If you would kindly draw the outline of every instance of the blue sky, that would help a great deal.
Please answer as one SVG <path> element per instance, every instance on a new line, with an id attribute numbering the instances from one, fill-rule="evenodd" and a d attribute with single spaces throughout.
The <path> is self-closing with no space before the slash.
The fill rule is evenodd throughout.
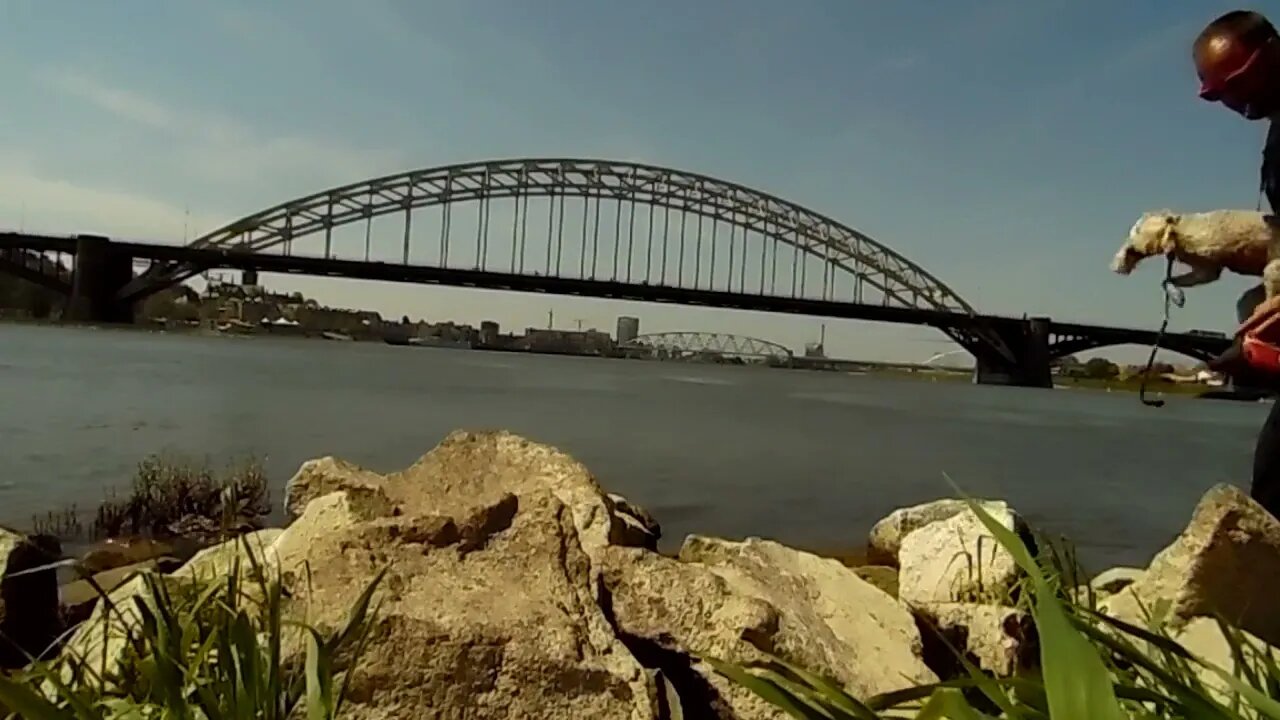
<path id="1" fill-rule="evenodd" d="M 1208 1 L 871 2 L 862 0 L 649 0 L 296 1 L 179 3 L 0 0 L 0 225 L 60 233 L 90 232 L 171 242 L 299 195 L 389 172 L 470 160 L 526 156 L 582 156 L 644 161 L 708 174 L 774 193 L 834 217 L 921 263 L 984 312 L 1046 314 L 1065 320 L 1148 327 L 1159 323 L 1158 263 L 1127 279 L 1109 273 L 1108 262 L 1139 213 L 1164 206 L 1188 211 L 1255 206 L 1260 145 L 1266 129 L 1197 100 L 1188 46 L 1200 26 L 1232 5 Z M 335 305 L 473 322 L 492 317 L 510 328 L 545 324 L 547 313 L 609 329 L 619 313 L 640 314 L 643 331 L 702 329 L 752 334 L 796 347 L 817 336 L 819 319 L 607 302 L 316 279 L 272 280 Z M 944 335 L 929 329 L 829 320 L 828 350 L 841 356 L 919 361 L 947 347 Z M 1235 298 L 1250 282 L 1226 275 L 1216 286 L 1193 289 L 1173 325 L 1230 330 Z"/>

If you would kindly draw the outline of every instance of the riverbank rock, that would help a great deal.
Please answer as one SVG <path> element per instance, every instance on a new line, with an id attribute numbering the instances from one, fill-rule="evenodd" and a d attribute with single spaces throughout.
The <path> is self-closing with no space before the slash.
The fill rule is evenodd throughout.
<path id="1" fill-rule="evenodd" d="M 104 593 L 109 594 L 129 580 L 136 574 L 143 571 L 172 572 L 182 566 L 176 559 L 164 556 L 129 565 L 116 567 L 93 574 L 90 578 L 77 580 L 59 586 L 59 597 L 62 608 L 62 617 L 65 624 L 69 626 L 78 624 L 89 618 L 95 605 Z"/>
<path id="2" fill-rule="evenodd" d="M 5 528 L 0 529 L 0 668 L 11 669 L 26 665 L 30 658 L 39 657 L 48 651 L 62 629 L 58 597 L 58 583 L 55 568 L 36 570 L 61 559 L 61 547 L 57 540 L 49 536 L 27 536 Z"/>
<path id="3" fill-rule="evenodd" d="M 1100 604 L 1103 611 L 1122 619 L 1145 625 L 1145 614 L 1164 602 L 1168 602 L 1168 623 L 1175 628 L 1195 618 L 1217 615 L 1273 645 L 1280 645 L 1280 559 L 1280 522 L 1240 489 L 1222 483 L 1208 490 L 1194 510 L 1190 523 L 1172 543 L 1156 555 L 1146 572 L 1116 595 L 1107 598 Z"/>
<path id="4" fill-rule="evenodd" d="M 617 515 L 622 522 L 629 526 L 626 536 L 631 538 L 630 545 L 656 551 L 661 537 L 661 527 L 657 520 L 645 509 L 632 503 L 624 497 L 610 492 L 606 497 L 612 507 L 613 512 Z"/>
<path id="5" fill-rule="evenodd" d="M 1238 663 L 1230 641 L 1223 633 L 1217 621 L 1206 617 L 1199 617 L 1191 620 L 1172 634 L 1172 639 L 1202 661 L 1214 665 L 1238 677 L 1244 668 Z M 1251 703 L 1237 694 L 1227 681 L 1208 667 L 1197 664 L 1192 666 L 1196 676 L 1210 691 L 1218 701 L 1229 707 L 1236 701 L 1243 701 L 1243 707 L 1249 707 Z M 1243 632 L 1239 640 L 1252 648 L 1243 652 L 1250 666 L 1256 658 L 1265 657 L 1269 651 L 1274 658 L 1274 648 L 1270 648 L 1258 638 Z M 1150 648 L 1149 652 L 1154 657 L 1160 657 L 1161 650 Z"/>
<path id="6" fill-rule="evenodd" d="M 378 595 L 383 604 L 359 670 L 352 675 L 350 714 L 357 718 L 410 717 L 540 718 L 657 718 L 657 689 L 651 677 L 615 635 L 599 602 L 599 586 L 575 524 L 573 510 L 548 491 L 507 494 L 470 503 L 467 511 L 451 515 L 411 512 L 341 524 L 333 522 L 349 511 L 341 492 L 314 500 L 273 546 L 285 575 L 300 578 L 303 561 L 311 564 L 308 583 L 293 582 L 294 606 L 314 609 L 308 620 L 328 628 L 339 627 L 356 598 L 382 568 L 388 571 Z"/>
<path id="7" fill-rule="evenodd" d="M 645 668 L 619 639 L 601 603 L 603 589 L 595 559 L 615 542 L 645 544 L 652 535 L 638 518 L 631 527 L 614 512 L 619 502 L 608 499 L 583 466 L 559 451 L 507 433 L 454 433 L 406 470 L 381 476 L 329 458 L 311 462 L 295 478 L 290 494 L 301 513 L 287 528 L 249 535 L 260 542 L 262 563 L 279 574 L 288 592 L 287 612 L 328 632 L 345 624 L 350 607 L 381 571 L 386 571 L 374 600 L 379 606 L 368 647 L 351 679 L 348 718 L 435 717 L 646 720 L 662 717 L 662 676 Z M 102 643 L 118 664 L 120 629 L 107 630 L 120 614 L 105 620 L 97 609 L 68 646 L 87 657 L 100 657 Z M 226 544 L 200 552 L 171 578 L 220 579 L 243 552 L 238 544 Z M 137 577 L 111 595 L 118 600 L 142 589 Z M 299 657 L 302 647 L 293 647 L 287 657 Z"/>
<path id="8" fill-rule="evenodd" d="M 300 512 L 309 500 L 343 489 L 351 500 L 382 507 L 378 512 L 433 513 L 452 517 L 475 505 L 489 503 L 508 493 L 519 496 L 532 492 L 550 492 L 571 509 L 582 542 L 590 554 L 608 544 L 646 547 L 655 544 L 658 525 L 646 512 L 617 496 L 608 496 L 585 465 L 558 449 L 504 431 L 486 432 L 456 431 L 406 470 L 381 476 L 341 460 L 326 458 L 306 462 L 290 482 L 288 492 L 290 512 Z"/>
<path id="9" fill-rule="evenodd" d="M 127 566 L 136 565 L 159 557 L 175 555 L 175 549 L 172 543 L 149 538 L 137 537 L 124 537 L 120 538 L 109 538 L 97 543 L 84 552 L 78 565 L 81 570 L 90 574 L 95 574 Z"/>
<path id="10" fill-rule="evenodd" d="M 947 518 L 930 523 L 907 534 L 903 540 L 898 555 L 900 566 L 898 598 L 909 605 L 958 602 L 1008 604 L 1022 574 L 1012 556 L 994 537 L 976 514 L 966 509 Z M 1010 509 L 997 510 L 993 507 L 987 511 L 1007 528 L 1020 535 L 1027 535 L 1027 529 L 1020 517 Z"/>
<path id="11" fill-rule="evenodd" d="M 969 675 L 955 656 L 957 650 L 965 654 L 967 660 L 998 677 L 1011 677 L 1019 670 L 1033 666 L 1037 659 L 1038 647 L 1034 621 L 1028 613 L 1009 607 L 963 603 L 934 603 L 913 608 L 922 624 L 926 650 L 925 658 L 931 668 L 945 679 Z"/>
<path id="12" fill-rule="evenodd" d="M 922 642 L 912 616 L 892 598 L 838 562 L 755 538 L 740 542 L 690 536 L 675 559 L 635 549 L 617 547 L 608 549 L 605 578 L 611 613 L 620 636 L 646 666 L 660 667 L 678 691 L 686 716 L 746 720 L 785 717 L 747 691 L 723 679 L 699 659 L 701 655 L 738 663 L 763 659 L 762 650 L 833 678 L 859 698 L 937 679 L 921 660 Z"/>
<path id="13" fill-rule="evenodd" d="M 381 488 L 384 478 L 376 473 L 364 469 L 344 460 L 330 456 L 304 461 L 292 478 L 286 483 L 285 496 L 285 510 L 288 517 L 294 519 L 301 515 L 307 504 L 312 500 L 339 490 L 346 491 L 350 497 L 364 492 L 376 497 L 382 493 Z"/>
<path id="14" fill-rule="evenodd" d="M 899 585 L 899 572 L 897 568 L 886 566 L 864 565 L 851 568 L 856 575 L 894 598 L 898 599 Z"/>
<path id="15" fill-rule="evenodd" d="M 914 531 L 933 523 L 943 521 L 969 509 L 967 503 L 960 499 L 940 499 L 895 510 L 873 526 L 868 539 L 866 563 L 872 565 L 899 566 L 899 553 L 904 538 Z M 1004 501 L 981 500 L 983 507 L 991 514 L 1012 512 Z"/>
<path id="16" fill-rule="evenodd" d="M 1108 569 L 1099 573 L 1090 580 L 1089 586 L 1097 593 L 1103 595 L 1112 595 L 1120 592 L 1131 585 L 1142 577 L 1146 572 L 1143 568 L 1126 567 L 1122 566 Z"/>

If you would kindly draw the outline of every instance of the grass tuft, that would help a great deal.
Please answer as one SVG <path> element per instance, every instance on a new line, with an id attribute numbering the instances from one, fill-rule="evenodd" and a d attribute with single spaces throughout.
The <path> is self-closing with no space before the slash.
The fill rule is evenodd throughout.
<path id="1" fill-rule="evenodd" d="M 358 669 L 377 610 L 372 600 L 386 570 L 376 576 L 348 612 L 345 625 L 327 632 L 293 620 L 278 570 L 258 562 L 244 538 L 246 552 L 236 557 L 228 574 L 211 581 L 144 573 L 139 593 L 116 601 L 103 593 L 100 612 L 90 623 L 99 623 L 110 617 L 121 642 L 119 651 L 108 658 L 105 644 L 89 658 L 66 652 L 54 660 L 36 662 L 9 677 L 0 675 L 0 718 L 83 720 L 110 718 L 184 718 L 208 720 L 283 720 L 300 716 L 312 720 L 329 720 L 341 714 L 349 679 Z"/>
<path id="2" fill-rule="evenodd" d="M 260 461 L 254 458 L 230 464 L 220 473 L 215 473 L 207 463 L 184 458 L 153 455 L 143 459 L 136 469 L 127 495 L 111 493 L 101 502 L 86 525 L 84 517 L 74 505 L 32 520 L 32 533 L 50 535 L 65 541 L 101 540 L 107 538 L 136 537 L 158 538 L 184 536 L 224 537 L 229 531 L 258 528 L 272 510 L 269 481 Z"/>

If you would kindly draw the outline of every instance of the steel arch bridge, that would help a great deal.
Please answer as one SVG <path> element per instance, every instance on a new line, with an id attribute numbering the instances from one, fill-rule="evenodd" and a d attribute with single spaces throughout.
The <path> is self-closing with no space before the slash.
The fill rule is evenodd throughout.
<path id="1" fill-rule="evenodd" d="M 707 354 L 735 358 L 772 360 L 789 364 L 794 356 L 790 349 L 778 343 L 756 338 L 731 334 L 689 331 L 673 331 L 669 332 L 642 334 L 619 346 L 620 351 L 638 350 L 653 354 L 679 358 Z"/>
<path id="2" fill-rule="evenodd" d="M 582 278 L 649 285 L 845 301 L 867 305 L 975 316 L 975 310 L 947 285 L 919 265 L 843 223 L 768 193 L 704 175 L 654 165 L 597 159 L 527 158 L 464 163 L 403 172 L 320 191 L 235 220 L 192 241 L 188 247 L 238 253 L 298 254 L 304 240 L 331 259 L 341 244 L 334 231 L 348 225 L 364 223 L 364 258 L 370 261 L 374 219 L 401 214 L 403 224 L 392 261 L 405 265 L 492 270 L 495 264 L 514 274 Z M 161 262 L 126 285 L 120 297 L 132 302 L 205 270 L 191 261 Z M 953 324 L 940 328 L 967 349 L 993 349 L 1012 359 L 1000 336 L 974 325 Z M 435 207 L 431 240 L 421 241 L 422 222 L 413 212 Z M 496 205 L 509 205 L 510 233 L 492 228 Z M 461 240 L 453 229 L 469 222 L 474 231 Z M 535 220 L 531 200 L 546 207 Z M 601 240 L 602 224 L 607 234 L 612 224 L 612 242 Z M 462 204 L 476 205 L 475 216 L 463 212 Z M 641 230 L 637 233 L 637 207 L 642 207 Z M 541 242 L 528 236 L 546 230 Z"/>

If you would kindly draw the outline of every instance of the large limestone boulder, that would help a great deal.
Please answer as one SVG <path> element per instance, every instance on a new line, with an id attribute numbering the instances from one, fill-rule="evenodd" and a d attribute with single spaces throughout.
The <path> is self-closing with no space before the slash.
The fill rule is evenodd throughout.
<path id="1" fill-rule="evenodd" d="M 381 475 L 361 468 L 347 461 L 330 456 L 304 461 L 295 474 L 286 484 L 284 505 L 288 518 L 295 519 L 300 516 L 308 503 L 317 498 L 339 490 L 345 490 L 350 498 L 363 493 L 376 497 L 380 496 L 384 479 Z"/>
<path id="2" fill-rule="evenodd" d="M 648 720 L 659 717 L 664 699 L 657 675 L 644 667 L 617 636 L 601 600 L 600 573 L 593 559 L 613 542 L 633 539 L 614 513 L 615 502 L 608 499 L 581 465 L 559 452 L 506 433 L 456 433 L 405 471 L 384 476 L 361 472 L 340 461 L 312 463 L 290 491 L 302 512 L 286 529 L 252 534 L 259 541 L 250 557 L 239 542 L 203 550 L 165 582 L 226 577 L 235 561 L 250 558 L 280 576 L 288 592 L 286 614 L 329 631 L 346 624 L 348 610 L 381 570 L 387 570 L 374 601 L 379 608 L 364 658 L 350 678 L 349 718 L 500 718 Z M 121 625 L 138 622 L 136 617 L 96 614 L 78 632 L 69 647 L 83 656 L 121 658 Z M 119 603 L 141 590 L 140 576 L 111 594 Z M 290 644 L 288 657 L 297 658 L 303 647 Z M 325 465 L 343 470 L 326 476 Z"/>
<path id="3" fill-rule="evenodd" d="M 1103 611 L 1122 619 L 1144 624 L 1148 613 L 1167 607 L 1166 621 L 1175 629 L 1194 618 L 1218 615 L 1274 646 L 1280 643 L 1280 522 L 1241 490 L 1222 483 L 1210 489 L 1200 500 L 1187 527 L 1172 543 L 1156 555 L 1146 572 L 1118 593 L 1105 599 L 1100 606 Z"/>
<path id="4" fill-rule="evenodd" d="M 487 432 L 452 432 L 435 448 L 405 470 L 381 476 L 332 457 L 306 462 L 290 482 L 287 492 L 289 512 L 299 513 L 309 500 L 344 489 L 352 500 L 365 497 L 365 504 L 375 506 L 382 502 L 405 513 L 432 513 L 444 516 L 464 515 L 477 505 L 491 504 L 504 494 L 520 495 L 549 491 L 570 508 L 584 546 L 590 554 L 607 544 L 651 546 L 658 527 L 646 513 L 624 502 L 625 512 L 618 510 L 621 498 L 608 496 L 585 465 L 558 449 L 505 431 Z"/>
<path id="5" fill-rule="evenodd" d="M 659 665 L 677 688 L 687 717 L 750 720 L 787 717 L 721 677 L 697 658 L 710 656 L 737 663 L 763 659 L 762 649 L 838 680 L 853 695 L 864 697 L 938 679 L 921 660 L 922 641 L 912 616 L 891 597 L 838 562 L 759 539 L 736 542 L 693 536 L 688 539 L 676 559 L 628 548 L 610 548 L 605 576 L 615 626 L 634 653 L 649 665 Z"/>
<path id="6" fill-rule="evenodd" d="M 47 536 L 31 537 L 0 527 L 0 669 L 11 669 L 26 665 L 30 658 L 43 656 L 49 650 L 62 630 L 56 569 L 48 566 L 61 558 L 61 546 L 56 540 Z"/>
<path id="7" fill-rule="evenodd" d="M 657 692 L 652 678 L 616 636 L 599 602 L 599 586 L 576 526 L 573 510 L 551 493 L 529 491 L 519 496 L 509 493 L 472 504 L 464 514 L 406 513 L 354 522 L 343 494 L 316 499 L 272 546 L 294 595 L 293 607 L 312 609 L 307 621 L 329 628 L 340 627 L 354 601 L 381 568 L 389 569 L 378 596 L 382 604 L 369 647 L 352 681 L 351 717 L 359 718 L 586 718 L 648 719 L 658 717 Z"/>
<path id="8" fill-rule="evenodd" d="M 900 549 L 904 538 L 914 531 L 933 523 L 943 521 L 969 509 L 964 499 L 948 499 L 937 500 L 897 509 L 874 525 L 869 536 L 867 551 L 867 564 L 876 565 L 898 566 Z M 983 500 L 982 504 L 991 514 L 1011 512 L 1009 506 L 1003 501 Z"/>
<path id="9" fill-rule="evenodd" d="M 1011 554 L 1000 544 L 974 512 L 966 509 L 943 520 L 930 523 L 910 533 L 903 539 L 898 555 L 900 566 L 898 599 L 910 605 L 957 602 L 1008 604 L 1022 574 Z M 1025 522 L 1011 509 L 993 511 L 987 511 L 1005 527 L 1021 535 L 1026 535 Z"/>

